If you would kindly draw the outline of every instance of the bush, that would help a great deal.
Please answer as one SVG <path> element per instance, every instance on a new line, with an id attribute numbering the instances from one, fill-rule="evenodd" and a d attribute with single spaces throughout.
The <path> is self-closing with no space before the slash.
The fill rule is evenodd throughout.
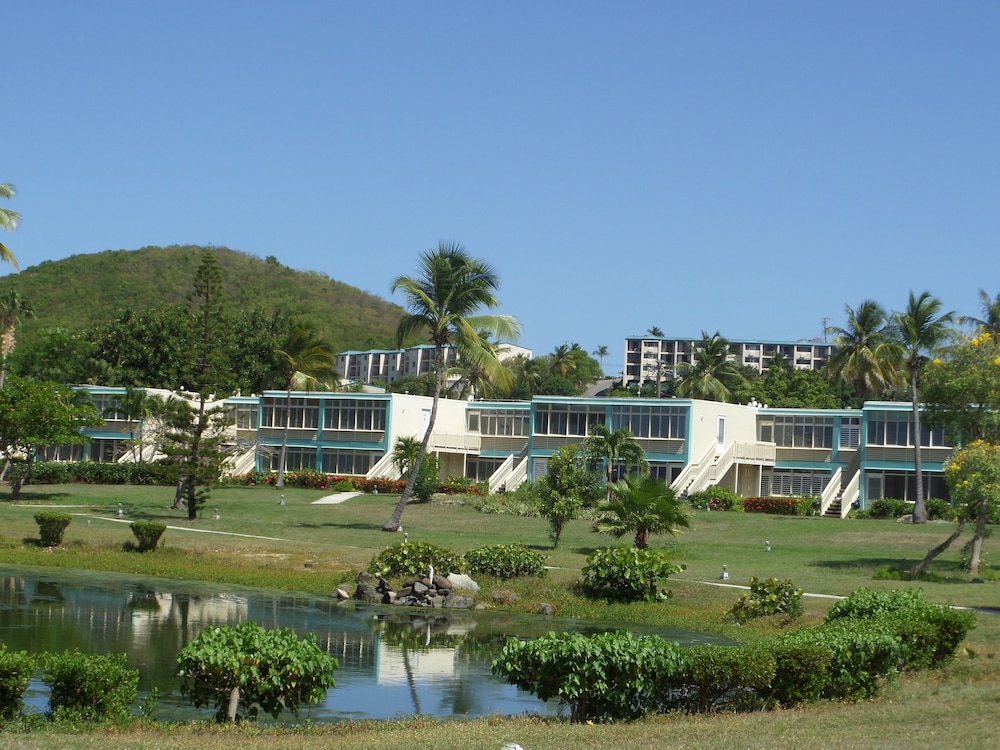
<path id="1" fill-rule="evenodd" d="M 586 594 L 592 597 L 624 602 L 666 600 L 671 594 L 659 592 L 659 585 L 671 575 L 682 571 L 685 567 L 672 564 L 666 551 L 621 546 L 609 548 L 599 548 L 588 556 L 583 571 L 582 586 Z"/>
<path id="2" fill-rule="evenodd" d="M 469 572 L 491 576 L 505 580 L 516 577 L 527 576 L 544 576 L 546 572 L 544 565 L 545 556 L 528 548 L 522 544 L 514 544 L 508 545 L 496 544 L 465 552 L 464 559 Z"/>
<path id="3" fill-rule="evenodd" d="M 926 504 L 928 516 L 928 520 L 940 520 L 951 521 L 955 520 L 956 514 L 951 504 L 946 500 L 938 498 L 931 498 L 926 500 Z"/>
<path id="4" fill-rule="evenodd" d="M 0 721 L 8 721 L 18 716 L 23 711 L 23 699 L 36 665 L 34 658 L 24 651 L 18 652 L 8 651 L 6 645 L 0 643 Z"/>
<path id="5" fill-rule="evenodd" d="M 752 619 L 771 615 L 786 614 L 790 620 L 801 616 L 803 610 L 801 589 L 796 589 L 790 579 L 782 581 L 773 577 L 762 581 L 755 577 L 750 577 L 750 591 L 741 597 L 727 614 L 728 618 L 737 623 L 744 623 Z"/>
<path id="6" fill-rule="evenodd" d="M 867 512 L 868 517 L 881 519 L 898 518 L 912 512 L 913 504 L 900 499 L 888 498 L 881 498 L 872 501 Z"/>
<path id="7" fill-rule="evenodd" d="M 715 710 L 744 710 L 758 708 L 761 702 L 760 692 L 768 688 L 776 672 L 775 656 L 766 648 L 757 646 L 731 647 L 709 646 L 695 646 L 684 650 L 682 666 L 668 683 L 670 689 L 660 689 L 660 696 L 666 701 L 664 707 L 669 709 L 678 708 L 691 712 L 707 712 Z"/>
<path id="8" fill-rule="evenodd" d="M 782 515 L 803 516 L 810 515 L 813 510 L 813 504 L 818 498 L 811 497 L 753 497 L 745 499 L 743 505 L 745 512 L 749 512 Z"/>
<path id="9" fill-rule="evenodd" d="M 635 636 L 625 630 L 588 636 L 578 633 L 551 633 L 531 641 L 508 640 L 492 664 L 492 672 L 543 700 L 555 698 L 569 705 L 571 722 L 632 720 L 659 704 L 659 686 L 682 666 L 681 649 L 676 643 L 656 636 Z"/>
<path id="10" fill-rule="evenodd" d="M 716 511 L 730 511 L 736 508 L 741 508 L 743 504 L 743 498 L 736 492 L 725 487 L 716 485 L 699 492 L 690 495 L 688 499 L 692 507 L 698 509 Z"/>
<path id="11" fill-rule="evenodd" d="M 32 482 L 36 484 L 62 484 L 69 483 L 73 477 L 70 468 L 71 464 L 63 462 L 36 462 L 32 468 Z"/>
<path id="12" fill-rule="evenodd" d="M 35 513 L 34 518 L 39 527 L 41 546 L 46 547 L 55 547 L 61 544 L 65 530 L 71 522 L 72 518 L 69 514 L 49 511 Z"/>
<path id="13" fill-rule="evenodd" d="M 526 517 L 541 517 L 543 504 L 537 482 L 524 482 L 514 490 L 484 495 L 474 500 L 475 506 L 481 513 L 511 515 Z"/>
<path id="14" fill-rule="evenodd" d="M 41 680 L 50 687 L 49 716 L 57 720 L 78 721 L 102 721 L 125 722 L 131 718 L 131 708 L 138 696 L 138 670 L 127 668 L 126 654 L 87 655 L 75 650 L 57 654 L 46 654 L 44 658 L 45 673 Z"/>
<path id="15" fill-rule="evenodd" d="M 160 538 L 166 530 L 166 525 L 161 523 L 146 521 L 135 521 L 130 524 L 131 530 L 137 541 L 136 548 L 137 552 L 143 552 L 155 550 L 159 543 Z"/>
<path id="16" fill-rule="evenodd" d="M 369 564 L 369 571 L 374 575 L 385 577 L 412 576 L 426 576 L 430 565 L 434 567 L 436 574 L 447 575 L 452 572 L 462 572 L 462 558 L 449 549 L 432 544 L 405 541 L 391 546 L 374 556 Z"/>
<path id="17" fill-rule="evenodd" d="M 919 607 L 927 603 L 922 590 L 916 589 L 902 589 L 887 591 L 876 591 L 868 589 L 860 589 L 853 592 L 849 597 L 834 604 L 829 611 L 825 619 L 828 623 L 840 619 L 848 618 L 857 619 L 873 618 L 883 614 Z"/>
<path id="18" fill-rule="evenodd" d="M 805 703 L 817 701 L 828 687 L 831 679 L 830 672 L 833 659 L 832 652 L 821 644 L 803 639 L 799 642 L 789 641 L 780 641 L 768 644 L 775 661 L 775 673 L 770 685 L 762 690 L 762 696 L 768 704 L 783 707 L 790 707 Z"/>
<path id="19" fill-rule="evenodd" d="M 333 489 L 338 492 L 348 492 L 355 491 L 354 485 L 349 479 L 344 478 L 337 480 L 333 486 Z"/>
<path id="20" fill-rule="evenodd" d="M 380 494 L 400 494 L 404 491 L 406 482 L 399 480 L 391 480 L 382 478 L 376 479 L 355 478 L 351 480 L 356 490 L 367 493 Z"/>
<path id="21" fill-rule="evenodd" d="M 438 483 L 438 478 L 440 471 L 440 460 L 435 456 L 430 453 L 426 454 L 421 462 L 413 490 L 414 497 L 420 502 L 429 502 L 433 494 L 437 491 Z"/>
<path id="22" fill-rule="evenodd" d="M 339 666 L 338 660 L 319 649 L 314 633 L 308 633 L 300 640 L 291 629 L 267 630 L 253 622 L 245 622 L 233 627 L 214 627 L 204 630 L 178 654 L 178 675 L 182 678 L 181 691 L 196 707 L 211 706 L 215 708 L 217 721 L 236 721 L 241 708 L 247 718 L 255 719 L 260 708 L 276 719 L 285 708 L 297 715 L 299 705 L 319 702 L 335 683 L 333 673 Z"/>

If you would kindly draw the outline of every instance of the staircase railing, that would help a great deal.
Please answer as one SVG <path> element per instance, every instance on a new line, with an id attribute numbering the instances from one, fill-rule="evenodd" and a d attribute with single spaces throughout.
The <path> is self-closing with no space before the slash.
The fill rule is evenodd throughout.
<path id="1" fill-rule="evenodd" d="M 841 494 L 842 489 L 843 473 L 842 468 L 838 467 L 825 487 L 821 495 L 820 516 L 825 515 L 838 496 Z"/>

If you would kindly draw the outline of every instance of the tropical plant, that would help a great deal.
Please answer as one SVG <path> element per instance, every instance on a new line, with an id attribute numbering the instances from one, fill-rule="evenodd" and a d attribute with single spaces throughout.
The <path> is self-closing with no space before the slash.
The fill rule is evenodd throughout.
<path id="1" fill-rule="evenodd" d="M 678 527 L 690 527 L 690 522 L 686 502 L 679 498 L 675 491 L 666 485 L 662 480 L 648 474 L 628 477 L 612 485 L 612 500 L 597 507 L 598 516 L 594 526 L 597 531 L 620 537 L 626 534 L 634 534 L 635 546 L 640 549 L 647 549 L 649 535 L 661 533 L 678 534 Z"/>
<path id="2" fill-rule="evenodd" d="M 893 315 L 896 335 L 904 353 L 906 368 L 908 372 L 912 409 L 915 474 L 915 503 L 913 513 L 913 524 L 927 523 L 927 513 L 924 494 L 921 445 L 922 439 L 918 382 L 919 375 L 928 354 L 940 346 L 950 332 L 950 324 L 954 319 L 954 312 L 941 312 L 942 302 L 926 291 L 917 296 L 911 290 L 905 311 Z"/>
<path id="3" fill-rule="evenodd" d="M 517 577 L 528 576 L 540 577 L 546 575 L 545 556 L 529 548 L 523 544 L 494 544 L 468 551 L 463 556 L 467 568 L 470 573 L 487 575 L 506 580 Z"/>
<path id="4" fill-rule="evenodd" d="M 57 547 L 61 544 L 65 530 L 71 524 L 72 518 L 69 514 L 52 511 L 41 511 L 33 515 L 39 529 L 40 544 L 44 547 Z"/>
<path id="5" fill-rule="evenodd" d="M 678 371 L 679 379 L 676 392 L 679 397 L 725 402 L 731 401 L 735 390 L 746 386 L 746 380 L 739 365 L 731 359 L 732 349 L 730 343 L 717 332 L 710 336 L 702 330 L 702 338 L 695 351 L 693 363 L 682 363 Z"/>
<path id="6" fill-rule="evenodd" d="M 992 300 L 985 290 L 979 289 L 980 305 L 983 317 L 982 319 L 971 316 L 959 316 L 956 321 L 962 325 L 972 325 L 978 334 L 987 333 L 994 337 L 1000 337 L 1000 292 Z"/>
<path id="7" fill-rule="evenodd" d="M 802 589 L 795 587 L 790 579 L 783 580 L 771 578 L 762 581 L 756 577 L 750 577 L 750 591 L 742 595 L 727 614 L 729 619 L 740 624 L 756 618 L 780 614 L 784 614 L 790 619 L 796 619 L 803 614 Z"/>
<path id="8" fill-rule="evenodd" d="M 2 388 L 5 380 L 8 364 L 8 358 L 15 348 L 16 342 L 15 329 L 20 323 L 22 317 L 34 317 L 34 312 L 31 305 L 13 288 L 0 297 L 0 388 Z"/>
<path id="9" fill-rule="evenodd" d="M 20 213 L 6 208 L 0 207 L 0 228 L 10 231 L 16 229 L 21 217 Z M 10 263 L 17 269 L 19 268 L 18 261 L 11 251 L 0 241 L 0 261 Z M 6 183 L 0 184 L 0 198 L 9 199 L 13 198 L 15 194 L 15 190 L 13 185 Z"/>
<path id="10" fill-rule="evenodd" d="M 448 369 L 447 376 L 457 378 L 448 389 L 448 397 L 463 399 L 503 398 L 508 396 L 514 385 L 514 374 L 501 362 L 501 355 L 504 349 L 502 343 L 490 341 L 490 332 L 480 330 L 477 334 L 478 340 L 473 347 L 480 346 L 488 353 L 485 357 L 474 351 L 470 351 L 462 336 L 457 337 L 454 345 L 457 352 L 457 363 Z"/>
<path id="11" fill-rule="evenodd" d="M 291 326 L 282 345 L 278 351 L 278 356 L 282 364 L 282 377 L 286 392 L 283 434 L 276 487 L 280 489 L 285 486 L 288 439 L 291 422 L 293 388 L 310 391 L 319 388 L 335 390 L 338 378 L 336 367 L 336 354 L 331 346 L 321 335 L 313 323 L 304 321 L 294 321 Z"/>
<path id="12" fill-rule="evenodd" d="M 868 398 L 885 389 L 895 387 L 899 381 L 899 370 L 903 354 L 900 344 L 892 335 L 889 317 L 876 301 L 868 299 L 862 301 L 855 310 L 846 305 L 847 322 L 845 327 L 828 327 L 825 332 L 833 336 L 833 342 L 836 352 L 831 358 L 828 365 L 828 373 L 831 378 L 838 377 L 853 387 L 859 406 Z"/>
<path id="13" fill-rule="evenodd" d="M 6 644 L 0 644 L 0 722 L 12 720 L 24 709 L 24 696 L 36 667 L 36 658 L 25 651 L 8 651 Z"/>
<path id="14" fill-rule="evenodd" d="M 600 345 L 591 353 L 599 359 L 603 372 L 603 358 L 611 353 L 607 345 Z"/>
<path id="15" fill-rule="evenodd" d="M 616 602 L 663 601 L 672 597 L 671 591 L 660 591 L 659 587 L 668 577 L 684 570 L 684 566 L 673 563 L 668 552 L 664 550 L 617 546 L 609 548 L 599 548 L 586 557 L 581 586 L 583 591 L 589 596 Z"/>
<path id="16" fill-rule="evenodd" d="M 407 479 L 412 468 L 416 463 L 420 450 L 420 440 L 413 436 L 399 436 L 393 447 L 392 456 L 392 460 L 402 478 Z"/>
<path id="17" fill-rule="evenodd" d="M 539 479 L 537 483 L 537 493 L 541 501 L 541 515 L 548 520 L 553 547 L 557 547 L 565 524 L 577 516 L 581 508 L 591 505 L 600 498 L 602 491 L 600 475 L 586 465 L 578 447 L 574 444 L 558 449 L 548 461 L 546 476 Z"/>
<path id="18" fill-rule="evenodd" d="M 155 394 L 148 393 L 143 389 L 127 386 L 123 394 L 112 396 L 103 416 L 107 418 L 121 413 L 125 418 L 129 435 L 129 442 L 133 463 L 138 462 L 142 457 L 142 452 L 144 448 L 144 427 L 150 419 L 163 413 L 164 401 L 161 397 Z"/>
<path id="19" fill-rule="evenodd" d="M 268 630 L 249 620 L 233 627 L 211 627 L 204 630 L 179 652 L 177 659 L 182 692 L 197 707 L 208 706 L 216 708 L 216 721 L 237 722 L 241 708 L 245 717 L 254 720 L 261 709 L 276 719 L 286 709 L 297 715 L 300 705 L 318 703 L 335 683 L 333 673 L 339 666 L 338 660 L 319 648 L 314 633 L 308 633 L 300 639 L 291 629 Z"/>
<path id="20" fill-rule="evenodd" d="M 394 282 L 391 289 L 403 291 L 408 312 L 399 323 L 397 337 L 399 345 L 418 332 L 426 332 L 434 349 L 435 387 L 430 415 L 417 459 L 403 492 L 392 514 L 382 528 L 386 531 L 398 531 L 403 513 L 414 492 L 414 486 L 435 425 L 439 403 L 445 380 L 445 347 L 461 338 L 466 356 L 474 363 L 487 367 L 502 367 L 495 352 L 488 347 L 479 334 L 483 330 L 500 340 L 512 340 L 520 334 L 520 326 L 516 319 L 508 315 L 477 315 L 481 308 L 494 309 L 499 305 L 495 293 L 499 287 L 499 280 L 493 267 L 483 261 L 470 257 L 461 245 L 441 242 L 436 250 L 423 253 L 420 259 L 420 273 L 415 277 L 400 276 Z"/>
<path id="21" fill-rule="evenodd" d="M 658 326 L 654 325 L 647 329 L 648 336 L 657 337 L 663 337 L 664 335 L 663 331 Z"/>
<path id="22" fill-rule="evenodd" d="M 50 689 L 49 705 L 51 717 L 58 720 L 77 721 L 111 721 L 123 723 L 132 718 L 131 709 L 138 696 L 139 670 L 127 667 L 127 654 L 90 655 L 75 650 L 57 654 L 46 654 L 44 658 L 45 673 L 41 679 Z"/>
<path id="23" fill-rule="evenodd" d="M 1000 443 L 1000 368 L 996 365 L 1000 356 L 1000 336 L 985 332 L 950 346 L 946 354 L 927 363 L 922 373 L 921 398 L 924 403 L 923 417 L 929 426 L 945 429 L 954 442 L 963 441 L 984 440 L 991 443 Z"/>
<path id="24" fill-rule="evenodd" d="M 603 467 L 607 488 L 606 499 L 610 500 L 612 478 L 615 467 L 620 466 L 626 473 L 631 467 L 635 467 L 641 472 L 648 471 L 648 465 L 643 448 L 628 428 L 613 430 L 603 423 L 594 423 L 588 427 L 589 434 L 584 440 L 583 451 L 590 468 L 596 470 Z"/>

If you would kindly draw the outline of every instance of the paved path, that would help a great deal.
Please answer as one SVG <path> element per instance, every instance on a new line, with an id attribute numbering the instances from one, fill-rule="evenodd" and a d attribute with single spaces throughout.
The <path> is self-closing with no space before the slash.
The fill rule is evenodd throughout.
<path id="1" fill-rule="evenodd" d="M 312 504 L 338 504 L 365 493 L 357 492 L 340 492 L 340 493 L 329 495 L 312 502 Z"/>

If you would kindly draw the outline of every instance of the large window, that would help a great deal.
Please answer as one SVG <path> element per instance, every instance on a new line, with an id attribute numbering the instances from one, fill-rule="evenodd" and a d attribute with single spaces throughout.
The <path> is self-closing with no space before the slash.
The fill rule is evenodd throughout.
<path id="1" fill-rule="evenodd" d="M 776 415 L 773 422 L 773 441 L 778 447 L 795 448 L 831 448 L 833 441 L 833 417 Z"/>
<path id="2" fill-rule="evenodd" d="M 292 398 L 290 404 L 290 415 L 288 421 L 289 427 L 295 429 L 318 429 L 319 423 L 319 399 Z M 269 398 L 264 401 L 262 421 L 262 426 L 272 428 L 285 428 L 286 399 Z"/>
<path id="3" fill-rule="evenodd" d="M 316 450 L 313 448 L 301 448 L 287 447 L 286 464 L 286 470 L 291 471 L 312 470 L 316 470 Z M 275 449 L 270 455 L 270 468 L 273 472 L 279 470 L 281 458 L 281 447 Z"/>
<path id="4" fill-rule="evenodd" d="M 765 473 L 762 478 L 762 495 L 767 496 L 820 496 L 831 477 L 831 473 L 820 471 L 816 472 L 775 469 L 770 473 Z"/>
<path id="5" fill-rule="evenodd" d="M 336 399 L 328 402 L 328 422 L 325 429 L 347 431 L 384 431 L 386 424 L 386 402 L 382 401 L 343 399 Z"/>
<path id="6" fill-rule="evenodd" d="M 237 429 L 248 430 L 255 430 L 258 425 L 258 420 L 259 412 L 257 403 L 239 403 L 230 409 L 230 418 L 234 422 Z"/>
<path id="7" fill-rule="evenodd" d="M 868 425 L 868 444 L 882 446 L 912 446 L 912 415 L 904 412 L 873 413 L 869 418 Z M 921 424 L 921 445 L 925 447 L 941 447 L 946 445 L 944 429 L 929 430 Z"/>
<path id="8" fill-rule="evenodd" d="M 359 451 L 344 449 L 322 449 L 322 470 L 326 473 L 342 475 L 349 475 L 362 476 L 367 474 L 371 467 L 375 463 L 382 457 L 382 453 L 370 451 Z"/>
<path id="9" fill-rule="evenodd" d="M 478 432 L 485 436 L 512 436 L 525 437 L 529 434 L 530 414 L 527 410 L 503 409 L 497 409 L 483 410 L 473 409 L 468 412 L 468 427 L 470 432 Z"/>
<path id="10" fill-rule="evenodd" d="M 119 403 L 120 396 L 108 394 L 90 394 L 91 399 L 95 406 L 98 414 L 107 421 L 127 421 L 127 415 L 120 408 Z"/>
<path id="11" fill-rule="evenodd" d="M 684 439 L 686 431 L 686 407 L 668 407 L 657 405 L 636 405 L 613 406 L 611 429 L 615 431 L 628 428 L 637 438 Z"/>
<path id="12" fill-rule="evenodd" d="M 588 426 L 597 423 L 603 423 L 605 411 L 603 407 L 586 404 L 538 404 L 535 411 L 535 434 L 584 437 L 589 434 Z"/>
<path id="13" fill-rule="evenodd" d="M 860 443 L 860 417 L 842 417 L 841 422 L 839 447 L 845 449 L 855 449 L 859 447 Z"/>

